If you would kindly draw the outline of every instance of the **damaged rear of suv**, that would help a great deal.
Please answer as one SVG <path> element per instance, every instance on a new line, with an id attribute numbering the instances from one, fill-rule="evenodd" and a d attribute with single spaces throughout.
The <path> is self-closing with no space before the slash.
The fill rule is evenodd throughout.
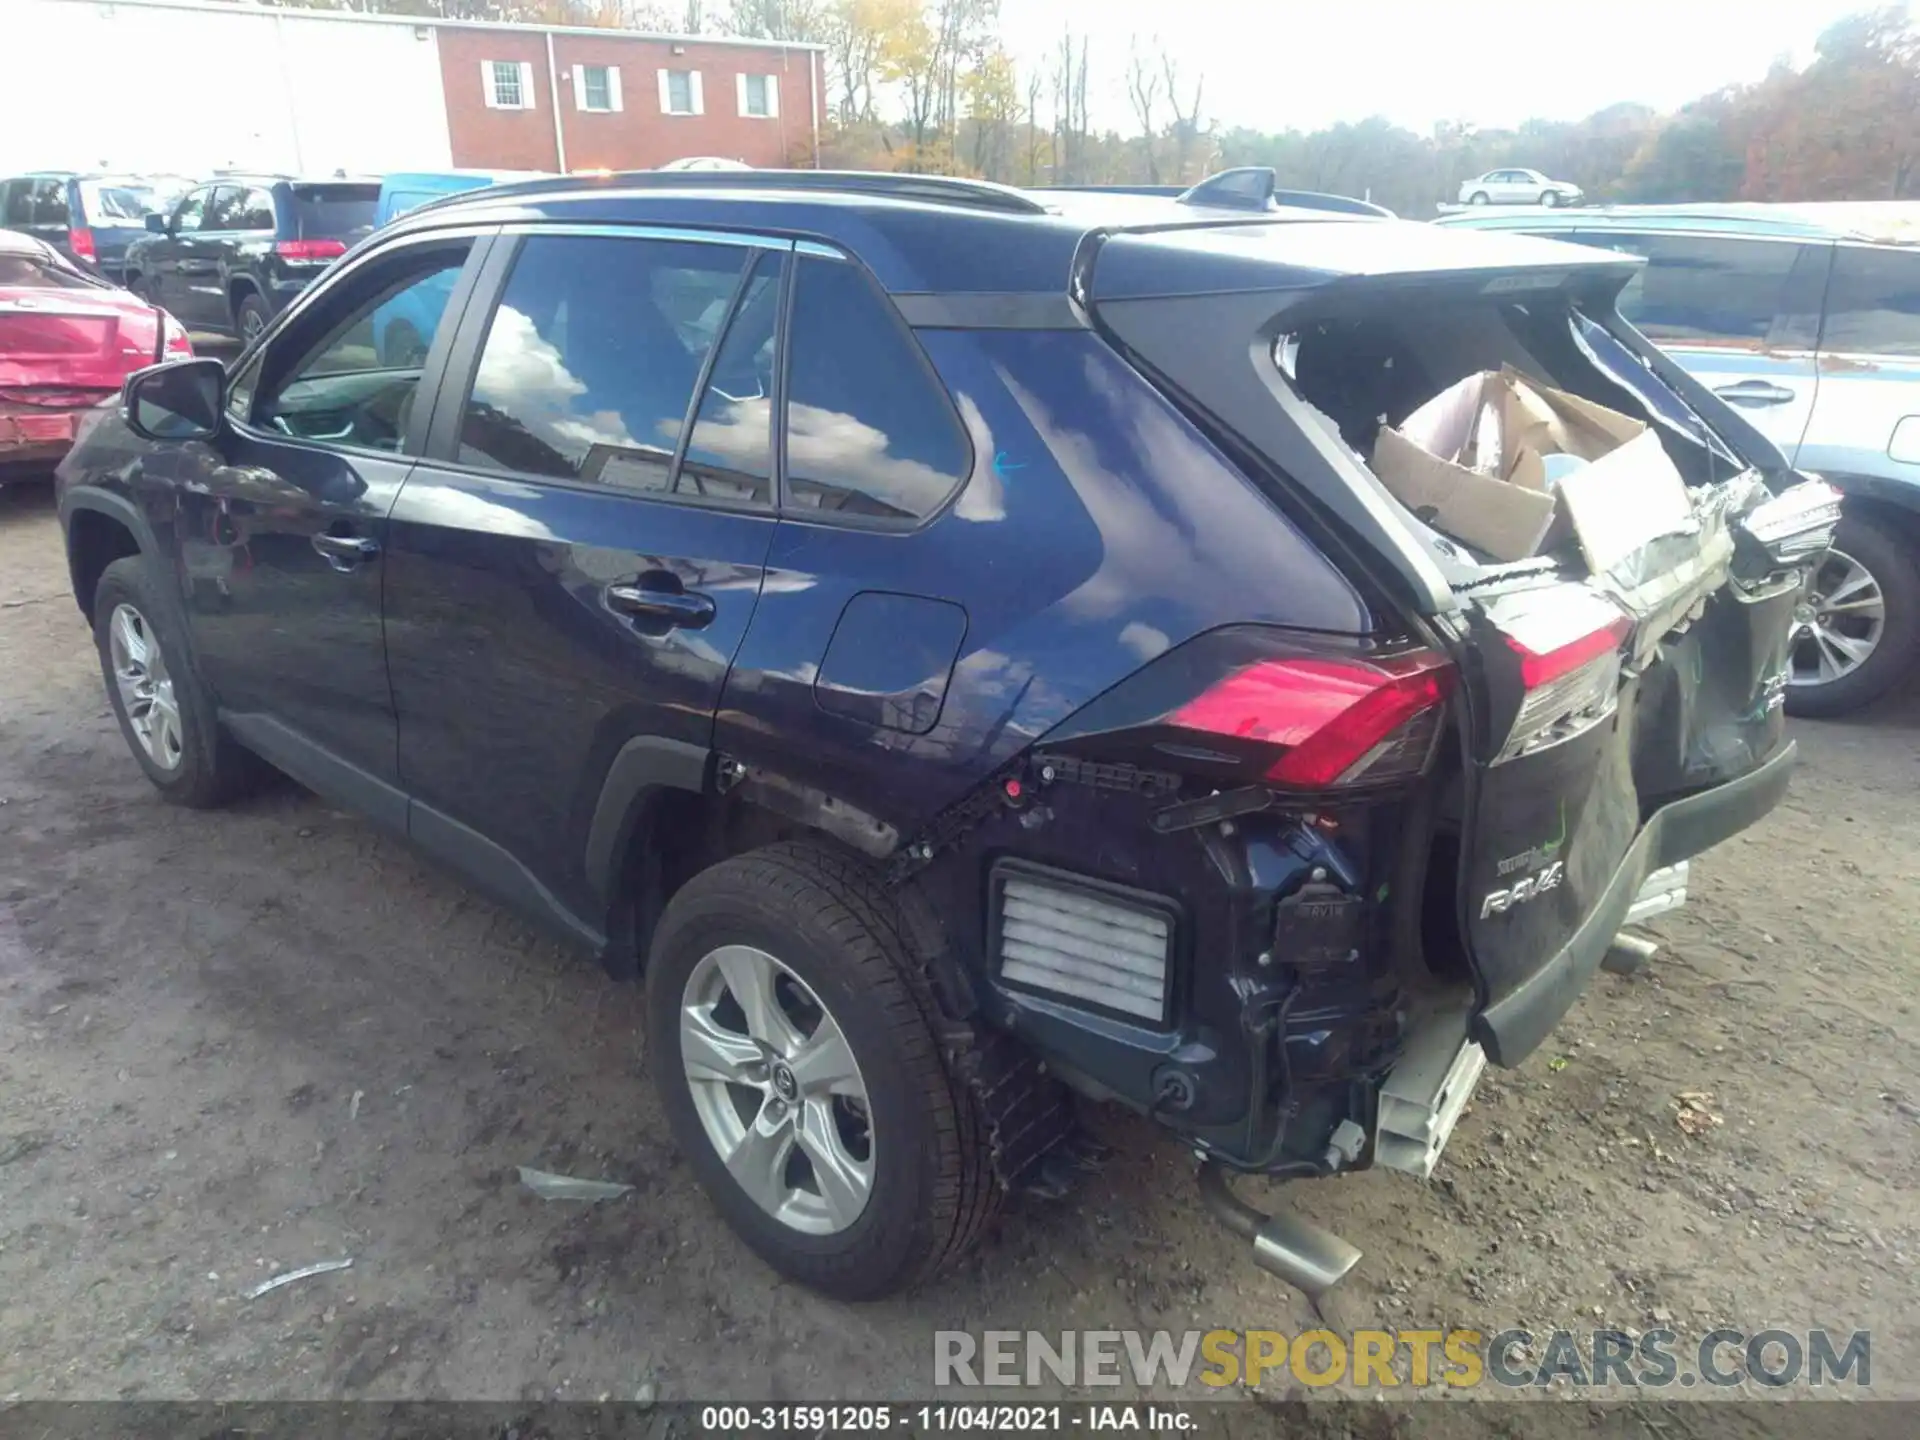
<path id="1" fill-rule="evenodd" d="M 1349 1245 L 1291 1219 L 1253 1213 L 1226 1190 L 1222 1169 L 1310 1177 L 1379 1164 L 1428 1175 L 1485 1062 L 1514 1066 L 1540 1043 L 1604 961 L 1636 954 L 1622 926 L 1683 902 L 1687 859 L 1750 824 L 1780 799 L 1794 758 L 1780 714 L 1792 607 L 1838 516 L 1835 491 L 1791 474 L 1774 451 L 1618 320 L 1612 300 L 1633 269 L 1558 246 L 1445 245 L 1398 223 L 1272 223 L 1127 231 L 1090 236 L 1075 264 L 1074 292 L 1095 333 L 1180 412 L 1183 432 L 1221 456 L 1354 584 L 1369 623 L 1350 635 L 1284 623 L 1222 624 L 1174 645 L 1045 733 L 1002 780 L 1007 812 L 971 833 L 923 877 L 957 914 L 985 879 L 983 922 L 962 943 L 985 972 L 989 1011 L 1078 1089 L 1142 1109 L 1196 1144 L 1210 1208 L 1254 1241 L 1256 1259 L 1306 1290 L 1325 1288 L 1359 1257 Z M 1500 560 L 1427 524 L 1368 467 L 1384 433 L 1447 389 L 1505 370 L 1645 431 L 1653 465 L 1674 478 L 1678 512 L 1621 515 L 1645 497 L 1586 492 L 1588 528 L 1547 531 L 1539 552 Z M 1299 582 L 1278 555 L 1237 575 L 1250 613 Z M 1163 488 L 1202 483 L 1196 467 L 1169 464 L 1152 478 Z"/>
<path id="2" fill-rule="evenodd" d="M 682 1150 L 728 1220 L 773 1265 L 832 1294 L 870 1298 L 915 1282 L 966 1250 L 1008 1192 L 1058 1189 L 1082 1160 L 1072 1097 L 1121 1102 L 1169 1127 L 1202 1156 L 1201 1195 L 1270 1270 L 1316 1292 L 1359 1258 L 1343 1240 L 1236 1199 L 1229 1173 L 1307 1178 L 1380 1165 L 1429 1174 L 1484 1064 L 1515 1065 L 1541 1042 L 1636 919 L 1683 900 L 1686 860 L 1767 812 L 1793 765 L 1780 708 L 1793 603 L 1834 522 L 1837 503 L 1620 322 L 1612 301 L 1637 261 L 1272 201 L 1272 175 L 1228 175 L 1181 197 L 1015 192 L 965 181 L 770 173 L 543 181 L 425 208 L 378 237 L 300 302 L 316 317 L 363 280 L 372 307 L 410 246 L 461 276 L 404 423 L 379 519 L 315 520 L 313 545 L 383 616 L 389 731 L 363 724 L 388 775 L 349 787 L 315 731 L 330 711 L 275 713 L 274 642 L 226 650 L 229 669 L 195 663 L 196 637 L 244 610 L 246 570 L 204 603 L 140 578 L 162 535 L 131 534 L 109 565 L 90 550 L 129 473 L 164 489 L 184 433 L 141 419 L 165 400 L 166 370 L 131 382 L 131 419 L 96 427 L 62 474 L 62 518 L 122 722 L 141 754 L 139 666 L 165 665 L 178 772 L 147 765 L 158 784 L 204 804 L 237 742 L 402 826 L 418 843 L 647 980 L 651 1068 Z M 1523 541 L 1415 497 L 1381 448 L 1423 433 L 1422 408 L 1483 383 L 1561 411 L 1518 449 L 1476 412 L 1473 451 L 1433 456 L 1532 520 Z M 249 414 L 272 401 L 279 347 L 338 329 L 297 309 L 187 425 L 227 466 L 167 500 L 185 510 L 221 478 L 332 450 L 329 435 L 258 438 Z M 643 342 L 685 359 L 661 449 L 604 392 Z M 641 265 L 651 233 L 681 248 L 601 318 L 564 241 L 591 239 L 591 264 Z M 519 303 L 521 257 L 543 250 L 561 302 Z M 546 465 L 591 429 L 586 461 L 555 476 Z M 1572 414 L 1625 444 L 1576 443 Z M 220 514 L 242 536 L 254 512 L 236 495 Z M 531 358 L 554 382 L 521 404 Z M 510 481 L 481 473 L 496 434 Z M 489 371 L 496 344 L 529 362 Z"/>

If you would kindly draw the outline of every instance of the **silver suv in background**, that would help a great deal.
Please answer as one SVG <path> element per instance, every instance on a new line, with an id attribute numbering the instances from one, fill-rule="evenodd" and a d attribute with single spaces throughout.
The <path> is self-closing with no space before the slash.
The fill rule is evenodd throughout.
<path id="1" fill-rule="evenodd" d="M 1795 205 L 1723 204 L 1595 209 L 1573 214 L 1463 214 L 1444 217 L 1442 224 L 1518 231 L 1637 253 L 1650 262 L 1618 297 L 1622 313 L 1773 441 L 1798 469 L 1824 476 L 1849 496 L 1834 547 L 1797 615 L 1787 706 L 1794 714 L 1839 715 L 1878 697 L 1910 670 L 1920 646 L 1920 203 L 1859 203 Z"/>

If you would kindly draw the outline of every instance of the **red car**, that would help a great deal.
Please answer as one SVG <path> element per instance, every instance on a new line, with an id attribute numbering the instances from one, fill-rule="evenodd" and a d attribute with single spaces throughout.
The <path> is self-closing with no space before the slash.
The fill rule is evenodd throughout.
<path id="1" fill-rule="evenodd" d="M 165 311 L 78 269 L 43 241 L 15 232 L 0 230 L 0 483 L 46 473 L 69 449 L 83 413 L 117 396 L 128 373 L 163 360 L 192 356 L 186 331 Z"/>

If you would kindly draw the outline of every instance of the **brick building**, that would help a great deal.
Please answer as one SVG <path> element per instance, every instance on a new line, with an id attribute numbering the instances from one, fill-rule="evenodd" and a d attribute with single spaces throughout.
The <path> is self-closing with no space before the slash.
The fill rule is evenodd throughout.
<path id="1" fill-rule="evenodd" d="M 464 167 L 558 170 L 652 168 L 689 155 L 730 158 L 761 168 L 814 163 L 817 141 L 819 55 L 811 48 L 607 31 L 490 25 L 441 25 L 436 40 L 454 165 Z"/>
<path id="2" fill-rule="evenodd" d="M 11 78 L 0 86 L 0 173 L 29 168 L 100 169 L 202 174 L 221 167 L 313 173 L 465 168 L 544 171 L 649 168 L 687 157 L 720 157 L 762 168 L 816 163 L 823 71 L 820 47 L 800 44 L 215 3 L 204 0 L 0 0 L 0 27 Z M 87 76 L 85 105 L 72 103 L 73 76 Z"/>

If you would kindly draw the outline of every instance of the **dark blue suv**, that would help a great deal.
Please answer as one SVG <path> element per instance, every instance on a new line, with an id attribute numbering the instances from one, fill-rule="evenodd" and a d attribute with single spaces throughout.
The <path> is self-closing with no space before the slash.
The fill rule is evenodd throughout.
<path id="1" fill-rule="evenodd" d="M 1486 1061 L 1512 1066 L 1540 1043 L 1634 920 L 1683 898 L 1686 858 L 1751 823 L 1781 797 L 1793 757 L 1779 710 L 1793 607 L 1836 502 L 1619 319 L 1612 302 L 1638 261 L 1531 239 L 1475 235 L 1273 200 L 1271 173 L 1228 175 L 1183 196 L 1017 191 L 957 179 L 752 172 L 537 181 L 425 206 L 362 243 L 235 360 L 153 367 L 78 441 L 59 483 L 73 582 L 133 755 L 163 795 L 203 807 L 235 795 L 267 763 L 396 831 L 648 986 L 652 1069 L 680 1145 L 727 1220 L 774 1266 L 832 1294 L 871 1298 L 915 1281 L 964 1251 L 1012 1190 L 1054 1190 L 1098 1149 L 1075 1133 L 1075 1096 L 1130 1105 L 1197 1148 L 1204 1200 L 1275 1273 L 1317 1292 L 1359 1253 L 1297 1217 L 1254 1212 L 1227 1189 L 1229 1171 L 1304 1178 L 1381 1164 L 1427 1174 Z M 1499 564 L 1437 534 L 1368 471 L 1373 433 L 1458 378 L 1505 364 L 1651 421 L 1688 486 L 1693 518 L 1597 577 L 1568 549 Z M 418 355 L 382 354 L 377 319 L 418 290 L 436 297 Z"/>

